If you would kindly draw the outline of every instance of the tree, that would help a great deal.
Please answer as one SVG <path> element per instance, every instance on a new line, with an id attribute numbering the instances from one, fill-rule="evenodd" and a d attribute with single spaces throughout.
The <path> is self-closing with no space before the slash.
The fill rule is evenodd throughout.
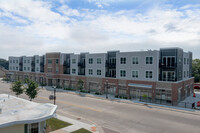
<path id="1" fill-rule="evenodd" d="M 82 91 L 84 82 L 80 79 L 79 79 L 78 84 L 78 88 L 81 92 Z"/>
<path id="2" fill-rule="evenodd" d="M 20 94 L 22 94 L 24 90 L 23 87 L 22 89 L 23 85 L 21 81 L 15 81 L 12 85 L 12 87 L 10 88 L 15 94 L 16 96 L 17 94 L 17 98 Z"/>
<path id="3" fill-rule="evenodd" d="M 27 87 L 25 87 L 25 91 L 26 95 L 30 98 L 30 101 L 32 101 L 32 99 L 36 98 L 39 91 L 38 84 L 35 82 L 29 79 L 27 81 L 26 79 Z"/>
<path id="4" fill-rule="evenodd" d="M 194 76 L 195 80 L 195 82 L 199 82 L 200 80 L 200 59 L 194 59 L 192 62 L 192 76 Z"/>

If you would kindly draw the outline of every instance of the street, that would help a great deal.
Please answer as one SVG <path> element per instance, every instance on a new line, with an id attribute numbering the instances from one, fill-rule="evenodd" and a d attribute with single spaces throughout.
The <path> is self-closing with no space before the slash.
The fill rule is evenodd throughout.
<path id="1" fill-rule="evenodd" d="M 119 133 L 117 132 L 124 133 L 200 133 L 200 116 L 190 111 L 176 110 L 171 110 L 165 107 L 161 108 L 149 105 L 150 106 L 145 106 L 142 104 L 130 104 L 117 102 L 108 100 L 89 97 L 82 96 L 73 94 L 70 94 L 66 92 L 56 92 L 56 99 L 57 97 L 56 103 L 58 107 L 57 113 L 63 114 L 67 116 L 70 115 L 75 116 L 78 118 L 84 118 L 90 121 L 95 123 L 103 129 L 105 133 Z M 51 102 L 49 99 L 49 95 L 53 95 L 53 91 L 49 91 L 45 89 L 41 89 L 37 98 L 32 101 L 44 103 L 48 102 L 53 104 L 53 99 Z M 6 83 L 0 82 L 0 93 L 5 93 L 13 95 L 15 94 L 9 90 L 10 84 Z M 27 99 L 29 98 L 25 94 L 18 96 L 22 98 Z"/>

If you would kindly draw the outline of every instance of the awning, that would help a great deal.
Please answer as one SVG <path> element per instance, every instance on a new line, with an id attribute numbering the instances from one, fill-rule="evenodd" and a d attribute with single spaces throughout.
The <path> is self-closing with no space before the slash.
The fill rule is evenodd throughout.
<path id="1" fill-rule="evenodd" d="M 134 87 L 147 88 L 152 88 L 152 85 L 139 84 L 135 84 L 131 83 L 127 85 L 130 87 Z"/>

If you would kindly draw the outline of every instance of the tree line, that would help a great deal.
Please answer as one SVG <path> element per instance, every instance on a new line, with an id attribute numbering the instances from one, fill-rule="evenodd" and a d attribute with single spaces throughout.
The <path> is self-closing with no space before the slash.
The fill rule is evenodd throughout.
<path id="1" fill-rule="evenodd" d="M 195 83 L 196 82 L 200 82 L 200 59 L 194 59 L 192 62 L 192 75 L 194 78 Z"/>

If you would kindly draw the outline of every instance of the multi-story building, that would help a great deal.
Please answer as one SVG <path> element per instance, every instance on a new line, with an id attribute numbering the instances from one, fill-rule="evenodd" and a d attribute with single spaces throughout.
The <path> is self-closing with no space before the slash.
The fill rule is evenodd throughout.
<path id="1" fill-rule="evenodd" d="M 192 52 L 185 52 L 180 48 L 163 48 L 159 50 L 138 51 L 132 52 L 109 51 L 106 53 L 85 53 L 75 54 L 71 53 L 67 54 L 63 53 L 47 53 L 43 56 L 23 57 L 9 57 L 9 72 L 7 72 L 7 76 L 12 80 L 30 78 L 42 84 L 53 85 L 75 89 L 77 88 L 78 80 L 82 80 L 84 83 L 84 88 L 91 92 L 99 92 L 103 93 L 107 92 L 112 95 L 126 97 L 136 99 L 140 98 L 146 94 L 150 100 L 154 102 L 158 102 L 162 101 L 167 103 L 171 103 L 175 104 L 190 95 L 193 91 L 193 84 L 194 84 L 192 76 Z"/>

